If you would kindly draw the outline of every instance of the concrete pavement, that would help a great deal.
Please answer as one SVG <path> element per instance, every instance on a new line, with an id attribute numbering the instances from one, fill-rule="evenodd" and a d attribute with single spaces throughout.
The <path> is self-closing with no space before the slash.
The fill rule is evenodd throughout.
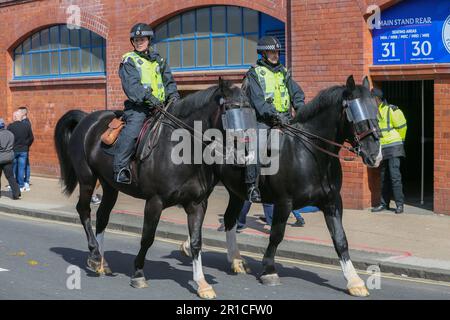
<path id="1" fill-rule="evenodd" d="M 366 210 L 344 210 L 344 225 L 349 242 L 351 258 L 356 268 L 366 270 L 369 265 L 378 265 L 382 271 L 406 276 L 450 282 L 450 217 L 407 206 L 404 214 L 398 215 L 388 212 L 374 214 Z M 58 180 L 33 176 L 30 192 L 23 193 L 22 200 L 11 201 L 9 192 L 2 191 L 0 202 L 0 211 L 79 224 L 79 219 L 75 209 L 78 196 L 77 190 L 69 199 L 62 195 Z M 279 247 L 277 257 L 291 258 L 337 265 L 338 261 L 322 213 L 305 213 L 306 226 L 302 228 L 291 226 L 296 221 L 292 215 L 289 219 L 285 239 Z M 225 247 L 225 233 L 216 231 L 222 229 L 221 222 L 228 198 L 226 190 L 218 185 L 210 198 L 203 231 L 204 243 L 212 246 Z M 109 228 L 141 233 L 144 201 L 121 194 L 110 219 Z M 268 243 L 269 228 L 257 218 L 262 215 L 262 205 L 253 205 L 247 220 L 248 228 L 238 235 L 238 240 L 241 250 L 257 253 L 263 253 Z M 157 236 L 178 240 L 185 240 L 187 233 L 186 216 L 183 210 L 173 206 L 163 212 Z M 95 206 L 93 206 L 93 217 L 95 221 Z M 6 181 L 2 179 L 2 186 L 6 186 Z"/>

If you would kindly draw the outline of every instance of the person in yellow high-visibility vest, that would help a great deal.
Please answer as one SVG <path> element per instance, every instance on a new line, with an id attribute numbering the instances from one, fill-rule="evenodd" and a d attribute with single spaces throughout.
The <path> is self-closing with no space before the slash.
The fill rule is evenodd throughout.
<path id="1" fill-rule="evenodd" d="M 405 157 L 404 142 L 406 135 L 407 127 L 407 123 L 403 113 L 397 106 L 389 104 L 384 98 L 383 93 L 380 89 L 374 88 L 372 94 L 375 98 L 379 106 L 379 124 L 382 134 L 381 143 L 383 159 L 380 166 L 381 172 L 381 181 L 382 191 L 380 205 L 372 209 L 372 212 L 379 212 L 385 210 L 390 210 L 389 206 L 392 194 L 396 205 L 395 213 L 399 214 L 404 212 L 404 198 L 401 174 L 400 169 L 400 158 Z"/>
<path id="2" fill-rule="evenodd" d="M 164 59 L 150 46 L 153 35 L 153 31 L 149 25 L 144 23 L 138 23 L 131 28 L 130 35 L 130 41 L 134 48 L 134 50 L 123 55 L 119 70 L 119 75 L 122 83 L 122 87 L 128 99 L 125 102 L 124 119 L 126 124 L 115 144 L 115 152 L 113 164 L 114 176 L 114 180 L 119 183 L 131 184 L 131 172 L 129 166 L 130 159 L 134 151 L 136 140 L 143 124 L 151 109 L 157 106 L 162 106 L 170 100 L 178 100 L 180 97 L 169 66 Z"/>
<path id="3" fill-rule="evenodd" d="M 247 72 L 243 84 L 243 89 L 256 113 L 258 130 L 263 129 L 268 129 L 273 126 L 288 123 L 292 118 L 293 114 L 304 105 L 305 96 L 303 91 L 299 85 L 293 80 L 290 74 L 280 61 L 280 52 L 282 48 L 280 41 L 276 37 L 270 36 L 264 36 L 257 42 L 257 52 L 262 57 Z M 259 164 L 248 164 L 245 169 L 245 181 L 247 188 L 248 200 L 251 202 L 261 202 L 261 197 L 258 187 L 258 179 L 260 172 L 260 168 Z"/>

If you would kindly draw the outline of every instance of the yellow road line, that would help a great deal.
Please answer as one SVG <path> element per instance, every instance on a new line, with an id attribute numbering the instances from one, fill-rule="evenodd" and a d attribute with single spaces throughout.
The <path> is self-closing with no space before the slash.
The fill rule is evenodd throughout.
<path id="1" fill-rule="evenodd" d="M 392 274 L 380 273 L 380 276 L 387 279 L 410 282 L 450 287 L 450 283 L 432 280 L 397 276 Z M 341 268 L 337 266 L 306 261 L 287 258 L 283 258 L 277 257 L 276 262 L 283 262 L 292 264 L 325 269 L 337 271 L 341 271 Z M 26 220 L 30 220 L 63 225 L 74 227 L 82 228 L 82 226 L 76 224 L 58 221 L 44 219 L 0 212 L 0 215 L 8 216 L 16 218 L 20 218 Z M 110 233 L 138 238 L 141 236 L 138 234 L 124 231 L 108 229 L 106 230 Z M 155 240 L 162 242 L 173 244 L 179 246 L 183 241 L 176 240 L 158 237 L 155 237 Z M 218 247 L 203 245 L 201 249 L 224 253 L 228 253 L 226 249 Z M 244 251 L 240 251 L 241 255 L 262 260 L 263 255 Z M 360 274 L 367 275 L 373 275 L 366 271 L 358 270 L 356 271 Z"/>

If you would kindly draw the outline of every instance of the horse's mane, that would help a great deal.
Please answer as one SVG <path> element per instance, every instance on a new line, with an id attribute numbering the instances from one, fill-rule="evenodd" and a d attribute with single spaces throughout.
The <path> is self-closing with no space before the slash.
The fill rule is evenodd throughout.
<path id="1" fill-rule="evenodd" d="M 214 85 L 204 90 L 198 91 L 188 95 L 176 103 L 176 105 L 172 108 L 171 112 L 176 116 L 180 118 L 186 118 L 192 115 L 198 111 L 201 111 L 204 107 L 210 103 L 215 94 L 219 87 L 218 85 Z"/>
<path id="2" fill-rule="evenodd" d="M 342 105 L 342 94 L 345 89 L 345 86 L 335 86 L 321 90 L 317 96 L 312 100 L 310 102 L 299 108 L 295 120 L 295 122 L 303 123 L 313 118 L 320 113 L 332 106 Z"/>

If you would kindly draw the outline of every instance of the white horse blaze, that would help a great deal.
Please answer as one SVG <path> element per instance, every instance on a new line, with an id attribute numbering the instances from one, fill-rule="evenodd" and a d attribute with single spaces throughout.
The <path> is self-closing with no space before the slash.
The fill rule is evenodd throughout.
<path id="1" fill-rule="evenodd" d="M 202 268 L 201 252 L 199 252 L 198 257 L 193 259 L 193 277 L 194 281 L 198 282 L 200 280 L 204 279 L 204 276 Z"/>

